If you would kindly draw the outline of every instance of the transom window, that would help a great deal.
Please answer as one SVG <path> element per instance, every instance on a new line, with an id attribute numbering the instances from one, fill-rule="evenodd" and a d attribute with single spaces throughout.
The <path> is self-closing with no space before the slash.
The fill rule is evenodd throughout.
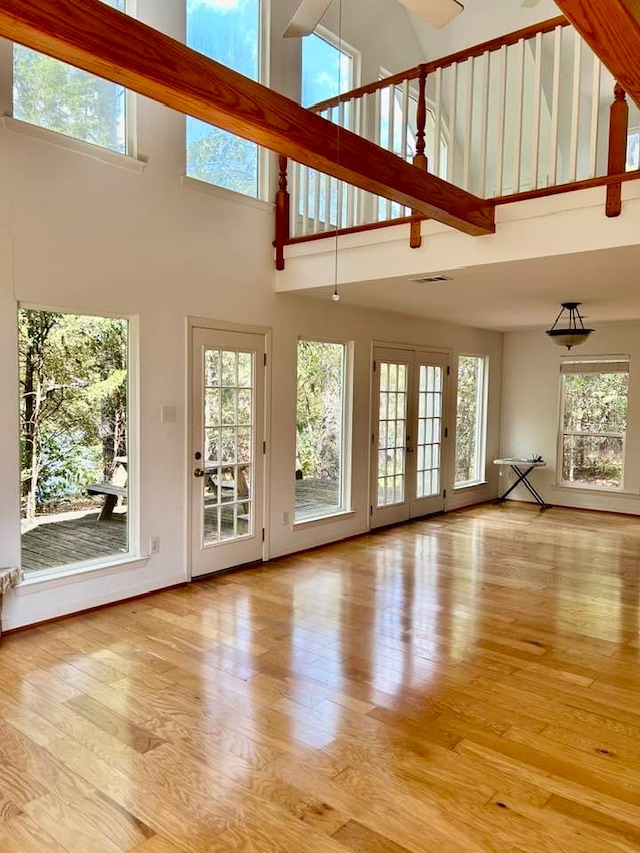
<path id="1" fill-rule="evenodd" d="M 486 359 L 482 357 L 463 355 L 458 359 L 457 408 L 455 466 L 455 487 L 463 487 L 473 485 L 484 481 L 486 421 L 486 398 L 485 387 Z"/>
<path id="2" fill-rule="evenodd" d="M 561 428 L 558 478 L 563 484 L 594 488 L 622 489 L 624 480 L 624 465 L 628 402 L 629 364 L 627 357 L 607 360 L 564 361 L 561 367 Z"/>
<path id="3" fill-rule="evenodd" d="M 220 3 L 208 0 L 186 0 L 186 38 L 188 46 L 255 81 L 262 80 L 262 10 L 260 0 L 226 0 Z M 261 197 L 261 157 L 258 145 L 191 117 L 186 118 L 186 170 L 187 176 L 252 197 Z"/>
<path id="4" fill-rule="evenodd" d="M 13 115 L 16 119 L 121 153 L 132 153 L 127 124 L 127 93 L 124 87 L 91 74 L 16 43 L 13 49 Z M 102 0 L 108 5 L 122 12 L 126 11 L 126 0 Z"/>

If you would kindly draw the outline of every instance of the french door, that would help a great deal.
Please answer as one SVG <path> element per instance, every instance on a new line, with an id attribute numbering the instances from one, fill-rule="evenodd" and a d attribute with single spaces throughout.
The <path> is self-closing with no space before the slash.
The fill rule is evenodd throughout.
<path id="1" fill-rule="evenodd" d="M 372 465 L 371 527 L 383 526 L 442 511 L 444 507 L 443 471 L 444 409 L 448 356 L 444 354 L 376 347 L 374 351 L 372 413 Z"/>
<path id="2" fill-rule="evenodd" d="M 199 328 L 194 328 L 192 345 L 192 430 L 190 456 L 191 506 L 191 576 L 197 576 L 260 560 L 263 555 L 264 476 L 264 337 L 260 335 Z"/>

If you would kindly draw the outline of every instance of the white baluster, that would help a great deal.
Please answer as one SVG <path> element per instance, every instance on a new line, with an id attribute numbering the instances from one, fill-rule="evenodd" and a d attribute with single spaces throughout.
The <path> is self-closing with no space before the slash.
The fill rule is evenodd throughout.
<path id="1" fill-rule="evenodd" d="M 553 78 L 551 98 L 550 146 L 549 157 L 549 185 L 555 186 L 557 182 L 558 159 L 559 149 L 559 115 L 560 93 L 560 78 L 562 54 L 562 47 L 563 27 L 557 27 L 554 32 L 554 51 Z"/>
<path id="2" fill-rule="evenodd" d="M 440 176 L 441 156 L 442 116 L 442 68 L 437 68 L 435 76 L 435 118 L 434 141 L 434 156 L 433 165 L 430 171 L 436 175 Z"/>
<path id="3" fill-rule="evenodd" d="M 600 118 L 600 102 L 602 71 L 602 64 L 599 58 L 593 53 L 592 101 L 592 110 L 591 119 L 589 169 L 587 177 L 595 177 L 597 173 L 597 163 L 598 141 Z"/>
<path id="4" fill-rule="evenodd" d="M 501 196 L 503 191 L 505 148 L 506 108 L 507 80 L 507 63 L 508 61 L 507 46 L 503 45 L 500 50 L 501 58 L 499 82 L 498 113 L 497 141 L 496 150 L 496 182 L 494 195 Z"/>
<path id="5" fill-rule="evenodd" d="M 538 172 L 540 139 L 542 84 L 542 33 L 538 32 L 535 38 L 535 64 L 533 94 L 534 101 L 533 106 L 533 118 L 531 148 L 531 189 L 538 189 Z"/>
<path id="6" fill-rule="evenodd" d="M 569 179 L 570 183 L 576 180 L 577 173 L 578 141 L 580 112 L 581 80 L 582 39 L 576 29 L 574 43 L 574 56 L 572 112 L 571 129 Z"/>
<path id="7" fill-rule="evenodd" d="M 518 43 L 518 50 L 516 67 L 515 92 L 515 124 L 513 179 L 513 193 L 519 193 L 521 185 L 521 160 L 523 116 L 524 74 L 525 63 L 524 62 L 525 52 L 525 44 L 522 38 Z"/>
<path id="8" fill-rule="evenodd" d="M 480 100 L 481 104 L 480 137 L 480 155 L 479 160 L 480 180 L 478 190 L 478 195 L 484 198 L 486 190 L 486 179 L 488 164 L 488 129 L 490 86 L 490 54 L 487 50 L 483 56 L 484 65 L 481 82 L 482 91 Z"/>

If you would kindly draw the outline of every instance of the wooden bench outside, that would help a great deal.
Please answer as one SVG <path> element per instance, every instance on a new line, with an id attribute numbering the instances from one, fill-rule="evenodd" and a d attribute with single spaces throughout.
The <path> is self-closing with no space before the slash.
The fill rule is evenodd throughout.
<path id="1" fill-rule="evenodd" d="M 91 484 L 86 487 L 87 493 L 91 495 L 97 495 L 101 494 L 105 496 L 104 503 L 98 519 L 99 521 L 108 520 L 110 519 L 119 498 L 127 496 L 127 487 L 104 482 L 99 484 Z"/>

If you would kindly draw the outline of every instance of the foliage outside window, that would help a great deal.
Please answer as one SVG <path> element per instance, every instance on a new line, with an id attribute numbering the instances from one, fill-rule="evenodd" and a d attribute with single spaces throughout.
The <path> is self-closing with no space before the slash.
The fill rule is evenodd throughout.
<path id="1" fill-rule="evenodd" d="M 295 507 L 295 520 L 300 521 L 330 515 L 345 509 L 345 472 L 344 467 L 345 428 L 346 346 L 342 344 L 301 340 L 298 345 L 297 390 L 297 441 Z"/>
<path id="2" fill-rule="evenodd" d="M 485 426 L 485 361 L 484 357 L 468 356 L 460 356 L 458 362 L 458 379 L 455 464 L 455 487 L 462 487 L 484 481 L 484 462 L 485 450 L 484 446 Z"/>
<path id="3" fill-rule="evenodd" d="M 32 572 L 128 552 L 127 498 L 128 448 L 128 324 L 126 320 L 58 313 L 20 308 L 19 315 L 22 557 L 23 571 Z M 118 487 L 121 506 L 115 508 L 110 519 L 99 521 L 98 516 L 104 506 L 105 494 L 90 495 L 88 487 L 107 483 Z"/>
<path id="4" fill-rule="evenodd" d="M 120 85 L 110 82 L 28 48 L 15 44 L 13 50 L 13 116 L 17 119 L 90 143 L 121 153 L 127 153 L 126 90 Z M 125 0 L 102 0 L 108 5 L 124 13 L 126 4 Z"/>
<path id="5" fill-rule="evenodd" d="M 627 147 L 626 168 L 628 171 L 640 169 L 640 128 L 635 128 L 629 132 L 627 140 Z"/>
<path id="6" fill-rule="evenodd" d="M 211 2 L 207 0 L 186 0 L 186 40 L 188 46 L 253 80 L 259 81 L 261 68 L 261 0 L 233 0 L 229 2 Z M 186 130 L 186 173 L 190 177 L 252 197 L 260 196 L 259 150 L 256 144 L 191 117 L 187 117 Z"/>
<path id="7" fill-rule="evenodd" d="M 622 488 L 624 475 L 624 461 L 628 400 L 628 362 L 567 362 L 562 365 L 561 372 L 562 393 L 560 478 L 563 483 L 583 486 L 616 489 Z"/>

